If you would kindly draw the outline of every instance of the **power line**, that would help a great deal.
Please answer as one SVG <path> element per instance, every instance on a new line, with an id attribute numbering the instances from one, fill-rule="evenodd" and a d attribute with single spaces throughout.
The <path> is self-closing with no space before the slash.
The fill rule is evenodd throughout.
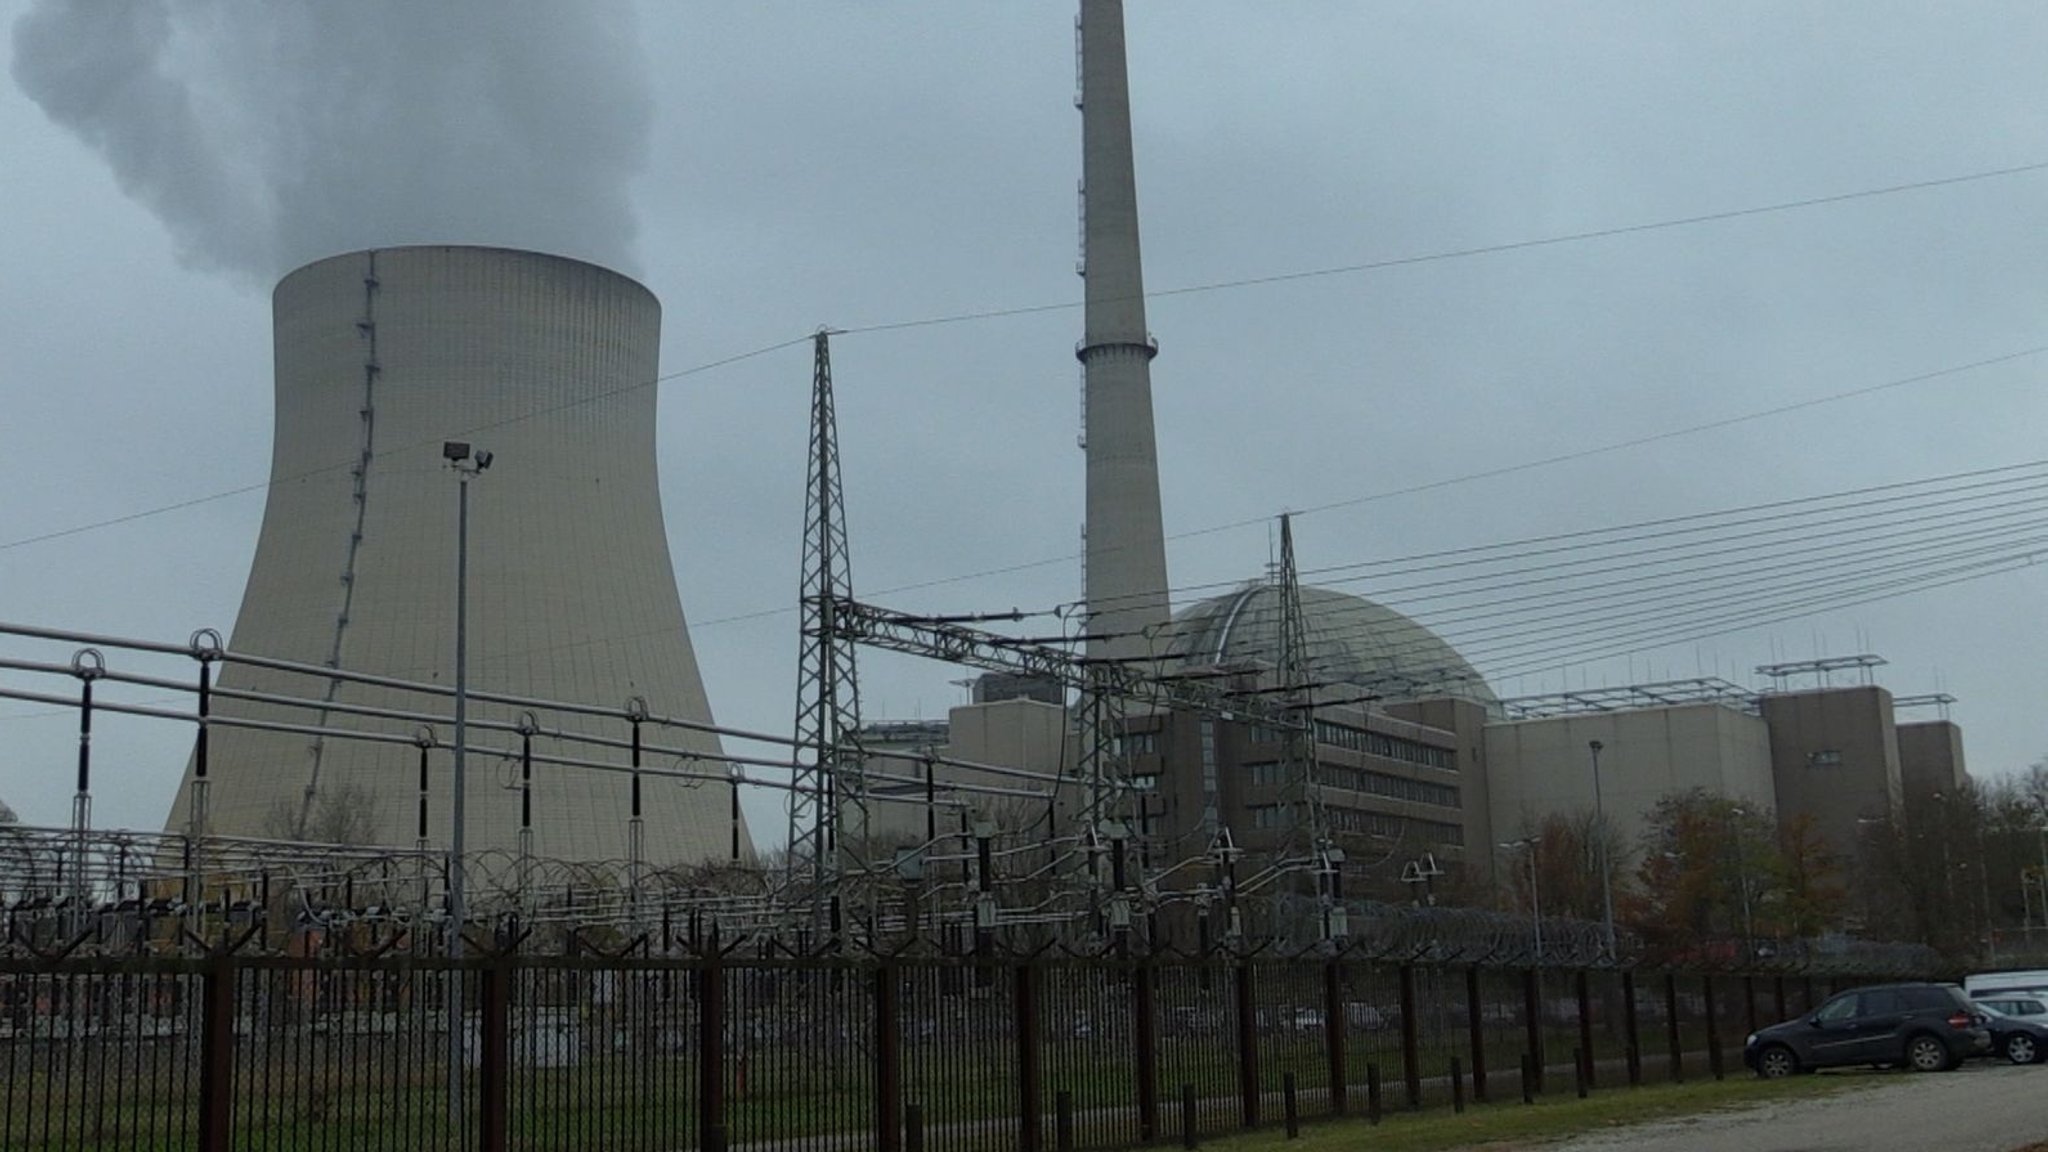
<path id="1" fill-rule="evenodd" d="M 1640 223 L 1311 269 L 1187 285 L 1143 293 L 1149 300 L 1332 277 L 1515 252 L 1813 208 L 1885 196 L 2048 171 L 2048 160 L 1958 175 Z M 1046 313 L 1082 307 L 1081 300 L 954 313 L 922 318 L 851 326 L 842 330 L 849 334 L 878 333 Z"/>
<path id="2" fill-rule="evenodd" d="M 425 439 L 413 441 L 374 453 L 372 460 L 431 446 L 447 439 L 469 436 L 640 391 L 670 381 L 738 363 L 811 340 L 809 335 L 786 340 L 658 376 L 651 380 L 623 386 Z M 244 485 L 130 513 L 0 543 L 0 552 L 42 543 L 183 510 L 301 480 L 358 467 L 361 462 L 353 461 L 308 469 L 281 478 Z"/>
<path id="3" fill-rule="evenodd" d="M 1856 510 L 1895 505 L 1893 512 L 1952 506 L 1992 497 L 2033 491 L 2044 478 L 2047 459 L 1796 498 L 1419 553 L 1306 568 L 1304 576 L 1317 576 L 1319 586 L 1382 581 L 1394 577 L 1434 574 L 1458 568 L 1495 566 L 1541 556 L 1565 554 L 1580 556 L 1621 544 L 1727 532 L 1761 523 L 1825 516 L 1838 523 L 1889 513 L 1842 514 Z M 1431 581 L 1434 588 L 1576 567 L 1577 561 Z M 1178 586 L 1168 591 L 1171 598 L 1183 604 L 1192 603 L 1204 593 L 1243 587 L 1245 580 L 1236 579 Z M 1414 586 L 1379 587 L 1375 595 L 1390 596 L 1414 590 Z M 1952 498 L 1954 493 L 1985 491 L 1983 496 Z M 1350 578 L 1327 579 L 1338 573 L 1360 573 Z M 1069 602 L 1061 608 L 1080 607 L 1079 602 Z M 1644 549 L 1623 556 L 1659 551 Z"/>
<path id="4" fill-rule="evenodd" d="M 2048 171 L 2048 160 L 1988 170 L 1681 217 L 1313 269 L 1185 285 L 1143 293 L 1150 300 L 1354 274 L 1569 244 L 1798 210 Z M 255 483 L 0 543 L 1 552 L 179 511 L 347 467 L 353 464 L 311 469 L 280 480 Z M 1303 510 L 1300 515 L 1541 467 L 1856 395 L 1858 391 L 1597 449 Z M 734 364 L 808 341 L 806 334 L 601 393 L 445 435 L 471 435 Z M 874 334 L 1067 310 L 1081 307 L 1081 300 L 954 313 L 834 329 L 841 334 Z M 2040 348 L 1872 388 L 1893 387 L 2047 351 Z M 1000 574 L 1072 559 L 1066 558 L 988 572 L 961 579 Z M 1241 527 L 1262 518 L 1182 534 L 1172 539 Z M 422 441 L 377 453 L 378 457 L 431 443 Z"/>

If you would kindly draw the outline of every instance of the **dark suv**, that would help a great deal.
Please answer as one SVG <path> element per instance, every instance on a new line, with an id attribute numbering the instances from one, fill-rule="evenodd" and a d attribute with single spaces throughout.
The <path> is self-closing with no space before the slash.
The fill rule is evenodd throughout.
<path id="1" fill-rule="evenodd" d="M 1776 1078 L 1824 1067 L 1847 1065 L 1900 1065 L 1916 1071 L 1942 1071 L 1989 1050 L 1992 1041 L 1965 993 L 1956 985 L 1917 983 L 1866 987 L 1840 993 L 1804 1017 L 1768 1027 L 1748 1036 L 1744 1049 L 1744 1062 L 1761 1077 Z"/>

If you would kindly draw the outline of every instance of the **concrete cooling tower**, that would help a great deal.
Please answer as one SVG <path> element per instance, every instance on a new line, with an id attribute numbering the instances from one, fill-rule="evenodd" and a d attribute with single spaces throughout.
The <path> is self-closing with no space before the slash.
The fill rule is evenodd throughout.
<path id="1" fill-rule="evenodd" d="M 494 454 L 490 469 L 469 482 L 468 688 L 613 709 L 613 717 L 541 713 L 541 727 L 628 741 L 627 701 L 638 696 L 653 715 L 708 722 L 710 713 L 674 581 L 657 484 L 655 425 L 660 304 L 634 280 L 582 262 L 517 250 L 426 246 L 363 251 L 319 261 L 287 275 L 274 291 L 276 409 L 272 479 L 253 567 L 228 647 L 235 652 L 388 677 L 453 685 L 458 485 L 442 454 L 443 440 L 466 440 Z M 415 844 L 420 754 L 412 745 L 213 727 L 206 823 L 213 834 Z M 631 786 L 626 773 L 543 765 L 533 773 L 533 853 L 579 862 L 627 859 Z M 220 698 L 213 714 L 404 734 L 418 726 L 349 712 L 357 705 L 447 716 L 449 698 L 231 662 L 220 670 L 220 687 L 331 701 L 325 714 Z M 732 829 L 727 785 L 648 776 L 643 783 L 645 862 L 656 867 L 727 856 Z M 476 749 L 516 746 L 517 736 L 471 728 L 465 837 L 470 852 L 516 849 L 521 807 L 516 764 Z M 429 843 L 445 846 L 450 828 L 452 730 L 443 722 L 429 756 Z M 715 736 L 646 725 L 647 744 L 689 749 L 701 762 L 667 754 L 646 766 L 724 772 Z M 629 753 L 540 737 L 534 751 L 625 764 Z M 471 721 L 515 721 L 520 709 L 476 700 Z M 168 825 L 187 826 L 193 773 L 189 766 Z"/>

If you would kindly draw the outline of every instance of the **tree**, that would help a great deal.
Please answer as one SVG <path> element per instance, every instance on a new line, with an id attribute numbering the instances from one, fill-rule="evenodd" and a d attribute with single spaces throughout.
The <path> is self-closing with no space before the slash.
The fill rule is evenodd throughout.
<path id="1" fill-rule="evenodd" d="M 1613 826 L 1588 809 L 1570 813 L 1551 813 L 1525 834 L 1537 841 L 1533 855 L 1538 897 L 1544 915 L 1598 922 L 1604 921 L 1605 903 L 1601 882 L 1601 854 L 1604 847 L 1617 909 L 1628 885 L 1627 862 L 1632 853 Z M 1528 907 L 1530 862 L 1519 858 L 1506 873 L 1517 906 Z"/>
<path id="2" fill-rule="evenodd" d="M 1840 861 L 1819 832 L 1817 820 L 1810 814 L 1802 813 L 1785 822 L 1778 831 L 1778 856 L 1769 875 L 1770 887 L 1761 896 L 1762 920 L 1771 936 L 1796 939 L 1813 939 L 1840 922 L 1847 904 L 1848 890 L 1841 877 Z"/>
<path id="3" fill-rule="evenodd" d="M 270 837 L 304 843 L 344 846 L 360 846 L 372 842 L 378 825 L 379 801 L 375 794 L 361 784 L 346 783 L 333 788 L 311 791 L 298 803 L 281 797 L 274 802 L 265 821 L 265 831 Z"/>
<path id="4" fill-rule="evenodd" d="M 1768 915 L 1758 918 L 1776 892 L 1772 882 L 1785 872 L 1771 815 L 1701 789 L 1666 796 L 1653 808 L 1642 841 L 1642 859 L 1637 872 L 1638 890 L 1623 902 L 1624 917 L 1653 949 L 1673 953 L 1694 951 L 1711 938 L 1740 939 L 1753 943 L 1773 927 Z"/>
<path id="5" fill-rule="evenodd" d="M 18 823 L 18 815 L 4 800 L 0 800 L 0 825 L 10 825 Z"/>

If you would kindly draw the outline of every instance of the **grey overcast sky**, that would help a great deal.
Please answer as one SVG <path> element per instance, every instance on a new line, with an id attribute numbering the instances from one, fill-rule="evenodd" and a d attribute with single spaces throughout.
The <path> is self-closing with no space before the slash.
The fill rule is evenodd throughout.
<path id="1" fill-rule="evenodd" d="M 25 15 L 66 7 L 0 0 L 14 64 L 0 110 L 0 619 L 170 640 L 232 624 L 262 511 L 271 404 L 268 281 L 321 247 L 448 240 L 560 249 L 626 264 L 664 301 L 667 373 L 835 327 L 1073 301 L 1079 139 L 1071 3 L 646 3 L 579 25 L 579 5 L 358 5 L 350 21 L 227 0 L 142 2 L 168 50 L 98 34 L 92 63 L 131 83 L 95 82 L 58 26 L 24 55 Z M 1155 291 L 1674 219 L 2048 162 L 2048 8 L 2028 3 L 1420 3 L 1131 0 L 1127 16 L 1147 282 Z M 1382 270 L 1159 298 L 1150 308 L 1170 569 L 1178 587 L 1257 576 L 1269 558 L 1267 517 L 1664 433 L 2048 345 L 2048 172 L 2036 171 L 1794 210 Z M 856 580 L 862 592 L 1008 569 L 880 599 L 940 611 L 1048 607 L 1078 594 L 1077 309 L 848 335 L 833 343 Z M 2048 458 L 2037 356 L 1540 468 L 1307 514 L 1296 527 L 1303 565 L 1321 567 L 1798 497 Z M 799 345 L 664 383 L 659 434 L 667 525 L 703 671 L 721 721 L 785 731 L 791 720 L 809 350 Z M 1502 695 L 1704 673 L 1742 678 L 1766 661 L 1875 650 L 1896 693 L 1953 692 L 1975 774 L 2000 775 L 2048 752 L 2047 571 L 2031 568 L 1898 598 L 1562 667 L 1507 661 Z M 99 735 L 96 822 L 158 825 L 187 753 L 185 730 L 109 718 Z M 75 719 L 60 710 L 0 701 L 0 795 L 35 823 L 67 820 Z M 875 655 L 862 665 L 869 718 L 937 716 L 962 696 L 953 669 Z M 31 544 L 19 541 L 233 490 L 241 493 Z M 530 190 L 534 211 L 497 215 L 476 187 Z M 781 835 L 774 798 L 756 797 L 752 821 L 765 841 Z M 330 106 L 380 111 L 336 130 Z"/>

